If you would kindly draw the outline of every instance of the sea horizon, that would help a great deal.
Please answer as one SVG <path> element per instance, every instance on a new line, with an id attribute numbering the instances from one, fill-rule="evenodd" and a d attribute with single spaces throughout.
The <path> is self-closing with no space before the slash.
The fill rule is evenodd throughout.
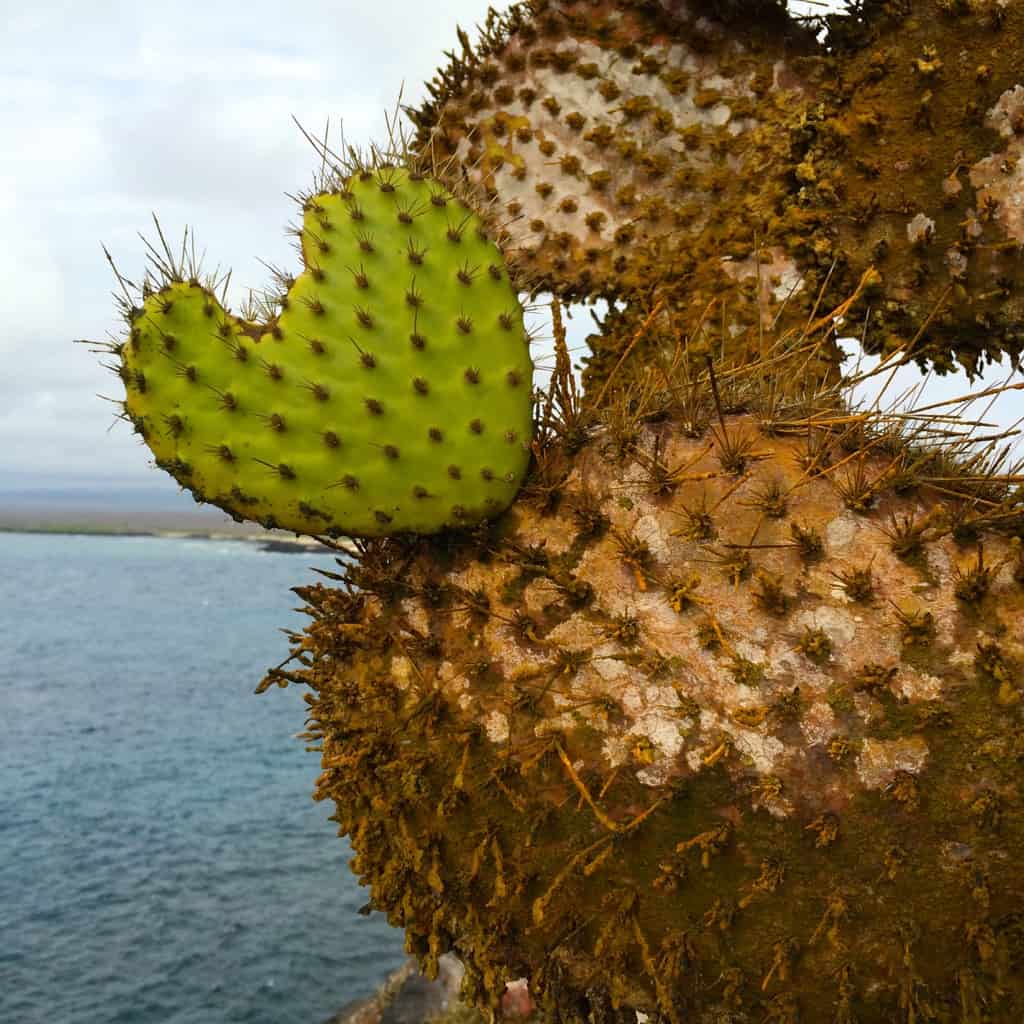
<path id="1" fill-rule="evenodd" d="M 0 533 L 87 535 L 119 537 L 147 536 L 199 540 L 235 540 L 266 545 L 269 549 L 282 553 L 314 550 L 329 553 L 329 548 L 314 538 L 279 529 L 267 529 L 254 522 L 237 522 L 217 506 L 196 503 L 189 494 L 161 486 L 99 487 L 88 480 L 71 486 L 0 487 Z"/>

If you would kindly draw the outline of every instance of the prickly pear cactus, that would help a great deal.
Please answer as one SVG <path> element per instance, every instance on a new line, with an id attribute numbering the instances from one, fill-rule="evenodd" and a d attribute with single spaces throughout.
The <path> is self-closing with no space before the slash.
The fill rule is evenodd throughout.
<path id="1" fill-rule="evenodd" d="M 1024 802 L 1024 577 L 1022 480 L 970 455 L 970 431 L 938 410 L 920 413 L 916 438 L 902 433 L 898 413 L 855 411 L 834 391 L 788 402 L 757 364 L 723 373 L 682 359 L 668 380 L 659 372 L 607 402 L 599 424 L 566 401 L 520 497 L 500 520 L 461 539 L 373 542 L 346 571 L 344 586 L 298 588 L 312 621 L 294 652 L 305 668 L 272 670 L 263 683 L 308 685 L 309 733 L 323 760 L 315 796 L 335 803 L 334 818 L 355 849 L 352 867 L 428 972 L 452 948 L 467 965 L 466 999 L 495 1008 L 507 981 L 525 974 L 548 1019 L 577 1022 L 628 1021 L 636 1009 L 676 1023 L 1014 1024 L 1024 1017 Z M 778 376 L 798 371 L 804 352 L 777 367 Z"/>
<path id="2" fill-rule="evenodd" d="M 405 530 L 427 533 L 494 515 L 508 505 L 518 489 L 530 457 L 532 368 L 519 298 L 482 218 L 434 180 L 401 167 L 383 165 L 354 172 L 331 189 L 305 198 L 300 236 L 304 270 L 286 286 L 265 323 L 241 319 L 226 312 L 211 289 L 165 260 L 161 280 L 146 287 L 143 301 L 128 308 L 129 340 L 117 348 L 127 414 L 164 469 L 202 500 L 216 504 L 236 517 L 312 535 L 376 535 Z"/>
<path id="3" fill-rule="evenodd" d="M 413 343 L 431 296 L 393 274 L 391 302 L 372 306 L 363 228 L 335 222 L 404 213 L 397 192 L 423 182 L 366 176 L 306 202 L 302 273 L 263 326 L 225 315 L 210 290 L 173 272 L 149 291 L 120 356 L 129 416 L 169 470 L 223 507 L 311 531 L 368 534 L 334 586 L 297 587 L 312 621 L 259 686 L 307 685 L 308 740 L 323 760 L 316 790 L 355 849 L 352 867 L 429 973 L 448 949 L 466 963 L 466 999 L 496 1008 L 507 980 L 524 975 L 550 1019 L 581 1024 L 627 1021 L 637 1009 L 680 1024 L 1017 1024 L 1024 1018 L 1024 494 L 1021 475 L 976 446 L 978 428 L 942 410 L 859 409 L 836 372 L 836 323 L 867 315 L 866 349 L 905 349 L 940 368 L 1018 352 L 1017 89 L 1024 89 L 1020 51 L 1002 43 L 1024 26 L 1020 4 L 867 3 L 821 46 L 772 3 L 533 2 L 489 18 L 482 40 L 440 73 L 432 103 L 415 113 L 423 144 L 451 158 L 438 181 L 467 178 L 527 229 L 504 241 L 513 281 L 449 261 L 443 313 L 457 333 L 432 376 L 409 367 L 435 349 Z M 625 300 L 601 324 L 584 394 L 577 393 L 556 305 L 557 371 L 532 420 L 521 372 L 525 355 L 514 285 Z M 489 323 L 494 341 L 467 364 L 454 305 L 480 283 L 500 298 L 468 313 Z M 454 422 L 469 424 L 463 461 L 429 459 Z M 444 393 L 444 414 L 483 394 L 479 412 L 418 421 L 423 401 Z M 261 489 L 234 483 L 236 448 L 266 470 Z M 214 405 L 189 422 L 200 371 L 212 377 Z M 350 316 L 348 346 L 317 328 L 339 308 Z M 336 350 L 349 360 L 336 380 L 311 375 Z M 386 322 L 402 358 L 361 334 Z M 234 436 L 217 432 L 242 410 L 259 429 Z M 456 244 L 434 211 L 433 250 Z M 270 357 L 299 338 L 304 364 Z M 333 467 L 355 436 L 359 466 Z M 320 482 L 310 498 L 288 489 L 311 474 Z M 345 398 L 337 420 L 318 387 Z M 399 432 L 374 434 L 394 407 Z M 287 381 L 305 390 L 274 405 Z M 330 262 L 343 235 L 350 260 Z M 298 426 L 306 447 L 284 448 Z M 532 421 L 534 458 L 523 478 Z"/>

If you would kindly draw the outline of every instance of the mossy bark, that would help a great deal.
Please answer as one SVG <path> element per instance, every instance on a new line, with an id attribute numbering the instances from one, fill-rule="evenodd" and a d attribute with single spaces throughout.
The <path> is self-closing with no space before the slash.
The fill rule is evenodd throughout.
<path id="1" fill-rule="evenodd" d="M 297 653 L 307 666 L 291 678 L 311 685 L 309 739 L 321 740 L 324 771 L 316 787 L 357 852 L 352 867 L 428 969 L 450 947 L 467 963 L 467 998 L 495 1007 L 506 980 L 523 975 L 553 1020 L 598 1021 L 639 1009 L 677 1021 L 1016 1022 L 1024 1011 L 1024 880 L 1017 858 L 1024 836 L 1020 788 L 1024 749 L 1024 575 L 1021 496 L 995 477 L 956 467 L 952 454 L 909 447 L 878 420 L 747 400 L 747 412 L 698 418 L 669 397 L 657 410 L 627 400 L 573 453 L 551 443 L 510 513 L 474 534 L 368 545 L 344 589 L 302 588 L 313 621 Z M 743 388 L 718 381 L 721 406 L 735 407 Z"/>

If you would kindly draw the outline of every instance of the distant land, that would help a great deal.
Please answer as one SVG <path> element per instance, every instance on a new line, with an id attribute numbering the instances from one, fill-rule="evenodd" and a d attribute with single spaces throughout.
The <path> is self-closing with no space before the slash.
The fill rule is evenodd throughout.
<path id="1" fill-rule="evenodd" d="M 199 539 L 231 539 L 255 542 L 270 550 L 303 552 L 328 549 L 316 540 L 281 530 L 267 530 L 254 523 L 236 523 L 226 513 L 212 506 L 196 504 L 189 494 L 156 487 L 111 487 L 85 483 L 60 486 L 22 486 L 7 488 L 0 485 L 0 532 L 17 532 L 120 535 L 184 536 Z"/>

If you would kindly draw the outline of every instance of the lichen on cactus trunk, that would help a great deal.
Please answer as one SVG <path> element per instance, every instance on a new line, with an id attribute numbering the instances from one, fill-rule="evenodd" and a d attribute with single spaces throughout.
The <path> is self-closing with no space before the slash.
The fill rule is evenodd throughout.
<path id="1" fill-rule="evenodd" d="M 792 375 L 823 339 L 805 337 L 770 347 L 780 362 L 719 369 L 681 343 L 674 362 L 605 395 L 601 413 L 575 396 L 563 347 L 535 463 L 521 496 L 501 518 L 468 534 L 366 542 L 338 585 L 296 588 L 313 620 L 293 653 L 301 667 L 278 666 L 260 685 L 306 683 L 310 740 L 323 755 L 315 796 L 335 802 L 335 819 L 356 850 L 351 866 L 428 971 L 451 948 L 467 963 L 466 997 L 494 1008 L 507 980 L 523 975 L 551 1020 L 612 1021 L 640 1009 L 673 1022 L 1013 1023 L 1024 1015 L 1024 873 L 1021 869 L 1024 661 L 1024 502 L 1019 477 L 970 451 L 971 430 L 935 409 L 920 412 L 909 435 L 901 412 L 853 409 L 842 386 L 785 398 L 776 381 Z"/>

